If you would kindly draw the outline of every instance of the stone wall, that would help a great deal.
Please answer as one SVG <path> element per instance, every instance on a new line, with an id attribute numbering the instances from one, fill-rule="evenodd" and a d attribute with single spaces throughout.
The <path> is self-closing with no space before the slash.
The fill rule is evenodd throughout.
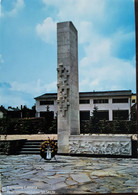
<path id="1" fill-rule="evenodd" d="M 104 155 L 116 155 L 131 156 L 132 154 L 132 140 L 130 135 L 130 137 L 126 136 L 116 136 L 118 137 L 112 136 L 85 136 L 78 135 L 74 136 L 70 136 L 69 141 L 69 153 L 72 154 L 85 154 Z"/>
<path id="2" fill-rule="evenodd" d="M 48 139 L 48 137 L 51 139 L 57 140 L 57 134 L 30 134 L 22 135 L 16 134 L 18 135 L 0 135 L 0 140 L 3 141 L 18 140 L 25 140 L 23 139 L 28 140 L 44 140 Z"/>

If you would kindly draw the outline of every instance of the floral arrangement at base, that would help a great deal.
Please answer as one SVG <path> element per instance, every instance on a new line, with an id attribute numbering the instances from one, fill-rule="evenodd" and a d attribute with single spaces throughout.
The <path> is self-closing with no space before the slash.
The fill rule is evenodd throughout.
<path id="1" fill-rule="evenodd" d="M 50 139 L 48 136 L 48 139 L 43 142 L 40 147 L 40 156 L 45 159 L 47 160 L 47 155 L 50 151 L 51 158 L 50 159 L 54 157 L 56 155 L 57 151 L 57 143 L 53 140 L 55 139 Z"/>

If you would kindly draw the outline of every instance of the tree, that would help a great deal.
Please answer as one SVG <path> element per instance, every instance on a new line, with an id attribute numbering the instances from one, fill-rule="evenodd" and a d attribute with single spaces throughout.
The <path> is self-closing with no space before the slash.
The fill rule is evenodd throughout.
<path id="1" fill-rule="evenodd" d="M 100 129 L 100 121 L 98 115 L 98 108 L 96 107 L 94 107 L 94 109 L 92 113 L 92 116 L 90 117 L 89 126 L 90 133 L 99 133 Z"/>

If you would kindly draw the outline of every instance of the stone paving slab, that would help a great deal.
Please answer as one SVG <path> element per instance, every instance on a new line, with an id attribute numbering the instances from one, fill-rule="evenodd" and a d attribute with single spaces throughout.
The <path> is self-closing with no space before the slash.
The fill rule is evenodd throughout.
<path id="1" fill-rule="evenodd" d="M 10 155 L 12 156 L 0 155 L 0 192 L 5 195 L 8 194 L 29 194 L 27 195 L 34 194 L 83 194 L 116 193 L 134 193 L 138 194 L 138 159 L 130 158 L 101 158 L 79 157 L 63 156 L 57 155 L 56 157 L 57 161 L 54 160 L 50 161 L 46 161 L 38 155 Z"/>

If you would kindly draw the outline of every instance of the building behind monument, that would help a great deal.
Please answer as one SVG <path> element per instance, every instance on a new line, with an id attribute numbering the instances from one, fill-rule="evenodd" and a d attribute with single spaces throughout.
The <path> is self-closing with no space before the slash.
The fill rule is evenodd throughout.
<path id="1" fill-rule="evenodd" d="M 120 91 L 112 91 L 82 92 L 79 93 L 79 102 L 80 120 L 89 120 L 95 107 L 98 109 L 98 115 L 101 121 L 102 120 L 107 120 L 111 121 L 116 120 L 117 116 L 121 116 L 121 120 L 130 120 L 131 116 L 131 107 L 136 103 L 135 94 L 133 94 L 131 90 L 122 90 Z M 57 93 L 46 93 L 42 95 L 35 98 L 36 102 L 36 116 L 38 117 L 44 117 L 47 111 L 47 107 L 49 107 L 49 109 L 53 114 L 53 118 L 55 118 L 57 114 Z"/>

